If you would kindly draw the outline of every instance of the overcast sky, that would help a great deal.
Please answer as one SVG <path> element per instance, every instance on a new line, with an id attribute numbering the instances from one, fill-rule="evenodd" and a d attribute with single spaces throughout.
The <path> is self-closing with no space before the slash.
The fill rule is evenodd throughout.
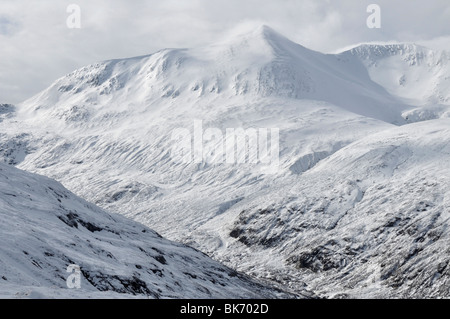
<path id="1" fill-rule="evenodd" d="M 93 0 L 0 0 L 0 102 L 17 103 L 47 87 L 56 79 L 77 68 L 100 60 L 148 54 L 163 48 L 184 47 L 193 47 L 214 42 L 229 30 L 246 29 L 266 24 L 293 40 L 307 47 L 324 52 L 331 52 L 356 43 L 376 41 L 394 41 L 422 43 L 432 47 L 450 50 L 450 0 L 280 0 Z M 370 3 L 378 4 L 381 9 L 381 29 L 367 29 L 366 21 L 369 14 L 365 10 Z M 70 14 L 65 11 L 72 2 L 81 8 L 81 29 L 71 29 L 67 27 L 66 21 Z"/>

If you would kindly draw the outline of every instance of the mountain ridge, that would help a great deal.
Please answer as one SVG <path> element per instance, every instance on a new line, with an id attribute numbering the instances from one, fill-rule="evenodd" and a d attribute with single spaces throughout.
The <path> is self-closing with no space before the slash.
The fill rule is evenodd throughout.
<path id="1" fill-rule="evenodd" d="M 158 99 L 171 98 L 181 103 L 198 98 L 207 99 L 245 97 L 272 97 L 321 100 L 329 102 L 359 114 L 376 118 L 393 123 L 403 124 L 404 120 L 400 115 L 401 111 L 410 107 L 399 102 L 395 96 L 389 96 L 383 87 L 372 81 L 363 66 L 357 66 L 358 61 L 352 61 L 352 69 L 340 57 L 310 50 L 287 39 L 268 27 L 260 27 L 255 31 L 232 37 L 225 42 L 196 49 L 172 49 L 162 50 L 150 55 L 126 59 L 116 59 L 98 63 L 79 69 L 58 80 L 48 89 L 22 104 L 22 108 L 32 111 L 32 107 L 40 109 L 53 108 L 60 103 L 75 105 L 86 102 L 76 98 L 83 92 L 86 96 L 88 103 L 103 103 L 111 94 L 122 103 L 139 104 L 143 101 L 147 104 L 159 103 Z M 89 110 L 76 117 L 88 114 Z M 365 107 L 352 105 L 365 104 Z"/>

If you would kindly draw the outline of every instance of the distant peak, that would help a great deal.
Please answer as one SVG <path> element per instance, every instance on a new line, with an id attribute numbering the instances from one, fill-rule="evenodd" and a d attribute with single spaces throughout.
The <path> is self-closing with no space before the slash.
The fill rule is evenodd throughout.
<path id="1" fill-rule="evenodd" d="M 239 42 L 242 40 L 246 40 L 253 39 L 251 40 L 261 41 L 272 44 L 276 43 L 285 42 L 287 41 L 292 42 L 283 35 L 273 29 L 269 26 L 265 25 L 260 25 L 256 27 L 246 25 L 248 26 L 239 26 L 228 32 L 222 42 L 228 43 Z"/>
<path id="2" fill-rule="evenodd" d="M 305 48 L 289 39 L 269 26 L 265 25 L 256 26 L 246 26 L 241 26 L 237 27 L 228 33 L 226 38 L 224 38 L 218 43 L 216 45 L 228 47 L 232 47 L 236 52 L 251 49 L 252 52 L 263 52 L 278 55 L 284 55 L 297 54 L 299 49 L 304 50 Z"/>
<path id="3" fill-rule="evenodd" d="M 249 33 L 255 36 L 260 37 L 266 40 L 273 41 L 279 40 L 284 41 L 291 41 L 283 35 L 272 28 L 266 25 L 261 25 L 255 29 L 251 32 Z"/>
<path id="4" fill-rule="evenodd" d="M 256 31 L 265 36 L 278 36 L 285 37 L 283 36 L 272 28 L 266 25 L 260 25 L 256 30 Z"/>

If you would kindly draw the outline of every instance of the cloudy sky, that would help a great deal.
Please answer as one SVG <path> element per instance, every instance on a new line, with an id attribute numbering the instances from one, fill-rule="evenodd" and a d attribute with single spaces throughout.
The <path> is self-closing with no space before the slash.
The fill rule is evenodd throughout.
<path id="1" fill-rule="evenodd" d="M 450 50 L 450 1 L 445 0 L 233 0 L 73 0 L 0 0 L 0 102 L 18 103 L 50 85 L 54 80 L 79 67 L 102 60 L 148 54 L 163 48 L 184 47 L 193 47 L 214 42 L 231 30 L 247 29 L 266 24 L 293 40 L 307 47 L 324 52 L 333 52 L 356 43 L 378 41 L 394 41 L 422 43 L 435 48 Z M 368 4 L 377 3 L 381 9 L 381 29 L 367 29 L 366 20 L 369 15 L 366 11 Z M 66 8 L 71 4 L 77 4 L 81 10 L 81 29 L 68 29 L 66 22 L 70 15 Z"/>

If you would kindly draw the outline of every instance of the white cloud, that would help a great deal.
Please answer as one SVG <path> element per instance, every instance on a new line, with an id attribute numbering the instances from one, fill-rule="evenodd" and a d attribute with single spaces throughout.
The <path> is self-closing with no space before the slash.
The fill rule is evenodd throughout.
<path id="1" fill-rule="evenodd" d="M 81 66 L 101 60 L 147 54 L 166 47 L 191 47 L 213 42 L 231 29 L 252 25 L 267 24 L 298 43 L 317 50 L 329 52 L 354 43 L 391 40 L 428 43 L 442 48 L 450 35 L 450 3 L 446 0 L 397 0 L 359 0 L 327 1 L 305 0 L 150 0 L 98 0 L 94 1 L 82 0 L 61 1 L 51 0 L 31 1 L 2 0 L 0 6 L 0 102 L 18 102 L 45 88 L 57 78 Z M 382 29 L 368 29 L 366 25 L 366 6 L 371 3 L 380 4 L 382 11 Z M 82 29 L 70 29 L 66 28 L 67 6 L 76 2 L 81 8 Z"/>

